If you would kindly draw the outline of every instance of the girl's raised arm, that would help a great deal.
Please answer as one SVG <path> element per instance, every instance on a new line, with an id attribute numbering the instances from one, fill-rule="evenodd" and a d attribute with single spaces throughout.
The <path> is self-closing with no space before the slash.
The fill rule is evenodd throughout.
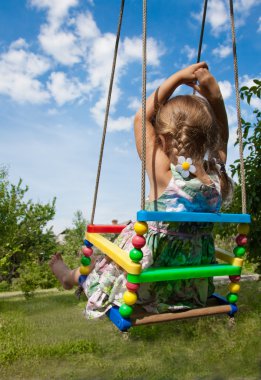
<path id="1" fill-rule="evenodd" d="M 227 146 L 229 135 L 228 120 L 223 98 L 218 84 L 216 80 L 208 70 L 204 68 L 201 68 L 194 73 L 199 83 L 198 85 L 194 84 L 191 86 L 198 92 L 207 99 L 211 106 L 216 118 L 218 123 L 221 140 L 219 150 L 218 148 L 218 153 L 220 160 L 224 163 L 226 162 L 227 154 Z"/>
<path id="2" fill-rule="evenodd" d="M 147 98 L 146 105 L 146 169 L 149 176 L 152 174 L 153 168 L 160 169 L 169 171 L 170 162 L 164 151 L 156 146 L 156 137 L 152 121 L 155 115 L 155 91 Z M 197 79 L 194 73 L 201 68 L 207 68 L 207 64 L 203 62 L 190 66 L 189 67 L 179 71 L 168 78 L 163 83 L 158 89 L 157 100 L 159 104 L 164 104 L 173 93 L 178 86 L 182 84 L 189 84 L 195 82 Z M 135 117 L 134 122 L 134 128 L 137 151 L 141 159 L 142 151 L 142 108 L 140 108 Z"/>

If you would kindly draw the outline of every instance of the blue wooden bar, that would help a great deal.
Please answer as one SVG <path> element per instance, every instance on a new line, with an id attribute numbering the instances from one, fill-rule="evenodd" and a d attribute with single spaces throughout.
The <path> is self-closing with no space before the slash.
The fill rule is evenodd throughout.
<path id="1" fill-rule="evenodd" d="M 171 212 L 153 211 L 149 211 L 141 210 L 137 212 L 137 221 L 151 221 L 174 222 L 202 222 L 225 223 L 244 223 L 248 224 L 251 223 L 251 218 L 249 214 L 235 214 L 213 213 L 209 213 L 187 212 Z"/>

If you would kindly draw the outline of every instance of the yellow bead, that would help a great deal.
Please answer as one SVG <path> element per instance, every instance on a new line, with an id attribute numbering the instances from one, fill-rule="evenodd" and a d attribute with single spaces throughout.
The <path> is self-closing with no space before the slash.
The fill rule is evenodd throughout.
<path id="1" fill-rule="evenodd" d="M 229 291 L 232 293 L 238 293 L 240 290 L 240 284 L 236 283 L 230 283 L 229 286 Z"/>
<path id="2" fill-rule="evenodd" d="M 137 301 L 137 297 L 136 293 L 130 291 L 126 291 L 123 295 L 123 299 L 126 304 L 128 305 L 132 305 L 136 303 Z"/>
<path id="3" fill-rule="evenodd" d="M 148 230 L 148 226 L 146 222 L 136 222 L 134 225 L 134 229 L 137 234 L 140 235 L 144 235 Z"/>
<path id="4" fill-rule="evenodd" d="M 83 275 L 88 275 L 91 271 L 91 267 L 89 266 L 81 266 L 79 269 L 80 273 Z"/>
<path id="5" fill-rule="evenodd" d="M 183 170 L 189 170 L 190 166 L 190 164 L 189 163 L 185 161 L 186 162 L 181 163 L 183 164 L 181 165 Z"/>
<path id="6" fill-rule="evenodd" d="M 249 225 L 245 223 L 240 223 L 242 224 L 238 224 L 237 229 L 239 234 L 247 235 L 248 234 L 250 230 L 250 226 Z"/>

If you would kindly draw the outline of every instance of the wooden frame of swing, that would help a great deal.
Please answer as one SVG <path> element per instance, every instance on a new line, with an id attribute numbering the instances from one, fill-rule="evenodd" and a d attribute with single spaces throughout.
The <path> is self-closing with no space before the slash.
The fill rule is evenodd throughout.
<path id="1" fill-rule="evenodd" d="M 127 274 L 127 279 L 132 283 L 148 282 L 148 273 L 152 275 L 156 281 L 162 281 L 161 276 L 163 272 L 168 272 L 167 280 L 172 280 L 194 278 L 228 275 L 240 275 L 243 263 L 243 259 L 238 258 L 226 251 L 221 249 L 216 248 L 216 257 L 227 264 L 216 264 L 192 267 L 158 268 L 154 268 L 142 271 L 141 265 L 133 262 L 129 257 L 129 253 L 107 239 L 103 236 L 96 232 L 88 232 L 88 230 L 95 231 L 100 231 L 107 233 L 115 232 L 112 226 L 100 225 L 87 226 L 86 239 L 123 269 Z M 136 311 L 132 317 L 127 319 L 123 318 L 119 315 L 118 309 L 114 307 L 108 312 L 108 316 L 115 325 L 123 331 L 125 331 L 130 327 L 171 321 L 174 320 L 186 319 L 204 316 L 223 314 L 233 315 L 237 310 L 236 305 L 232 305 L 227 302 L 222 297 L 216 296 L 219 304 L 207 307 L 172 313 L 153 314 L 149 314 L 141 310 Z M 191 270 L 186 273 L 188 268 L 194 271 L 194 277 L 190 276 Z M 130 324 L 127 329 L 124 324 L 125 321 Z M 121 230 L 125 227 L 122 226 L 117 229 Z M 123 327 L 119 327 L 123 324 Z"/>

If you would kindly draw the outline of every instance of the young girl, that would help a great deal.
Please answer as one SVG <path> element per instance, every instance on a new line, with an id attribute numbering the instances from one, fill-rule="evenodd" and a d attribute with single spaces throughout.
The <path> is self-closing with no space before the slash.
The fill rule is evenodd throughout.
<path id="1" fill-rule="evenodd" d="M 146 204 L 146 210 L 179 212 L 183 211 L 196 212 L 218 212 L 222 202 L 230 193 L 230 182 L 225 172 L 224 165 L 226 161 L 228 136 L 228 122 L 223 100 L 218 84 L 209 71 L 206 63 L 202 62 L 190 66 L 172 75 L 147 99 L 146 110 L 146 170 L 150 184 L 150 192 Z M 146 237 L 146 245 L 143 250 L 142 268 L 147 268 L 151 266 L 166 267 L 171 266 L 209 264 L 215 262 L 215 251 L 211 223 L 162 223 L 151 222 Z M 156 312 L 172 311 L 187 308 L 202 307 L 206 305 L 207 298 L 213 293 L 214 288 L 212 278 L 157 282 L 150 284 L 141 284 L 138 294 L 139 301 L 147 311 Z M 87 318 L 94 318 L 102 316 L 113 305 L 121 306 L 123 293 L 126 289 L 126 276 L 123 270 L 107 258 L 96 259 L 92 271 L 82 285 L 88 300 L 85 312 Z M 63 262 L 60 254 L 55 254 L 50 263 L 53 272 L 67 290 L 78 283 L 79 270 L 69 270 Z M 116 240 L 117 245 L 129 252 L 133 247 L 131 241 L 135 233 L 131 222 L 122 232 Z M 141 108 L 135 116 L 134 127 L 137 151 L 141 158 L 142 147 Z M 183 84 L 188 85 L 198 92 L 201 96 L 189 95 L 170 97 L 178 86 Z"/>

